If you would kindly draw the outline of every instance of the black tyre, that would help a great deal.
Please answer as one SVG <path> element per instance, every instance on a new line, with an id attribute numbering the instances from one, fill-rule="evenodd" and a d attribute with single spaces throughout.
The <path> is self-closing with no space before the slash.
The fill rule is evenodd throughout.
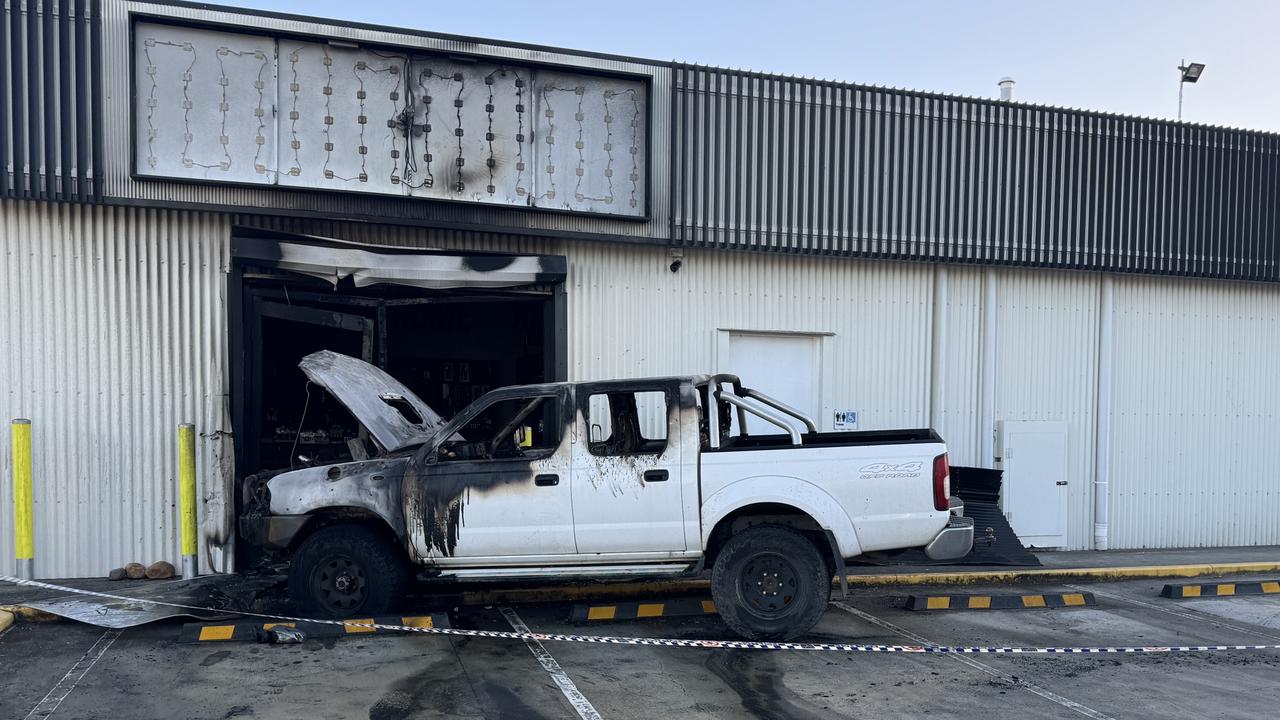
<path id="1" fill-rule="evenodd" d="M 720 551 L 713 567 L 711 586 L 713 598 L 720 616 L 733 632 L 748 640 L 790 640 L 810 630 L 825 612 L 830 598 L 831 578 L 825 558 L 807 537 L 789 528 L 778 526 L 760 526 L 747 529 L 731 537 Z"/>
<path id="2" fill-rule="evenodd" d="M 304 540 L 293 557 L 289 574 L 289 594 L 299 611 L 329 618 L 377 615 L 386 612 L 403 594 L 407 579 L 407 568 L 400 552 L 367 526 L 344 524 L 322 528 Z"/>

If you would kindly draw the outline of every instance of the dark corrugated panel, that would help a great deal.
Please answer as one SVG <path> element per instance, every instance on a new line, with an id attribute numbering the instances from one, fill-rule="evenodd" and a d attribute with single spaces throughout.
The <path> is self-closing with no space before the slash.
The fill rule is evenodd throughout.
<path id="1" fill-rule="evenodd" d="M 1053 267 L 1280 281 L 1280 242 L 1276 225 L 1280 140 L 1273 134 L 1179 124 L 1170 122 L 680 65 L 673 75 L 676 113 L 673 123 L 673 243 L 685 245 L 1009 265 Z"/>
<path id="2" fill-rule="evenodd" d="M 12 102 L 12 93 L 10 89 L 11 75 L 8 70 L 9 54 L 12 50 L 13 40 L 10 24 L 12 13 L 7 10 L 0 17 L 0 38 L 3 42 L 0 46 L 0 196 L 6 196 L 10 194 L 11 183 L 9 166 L 11 154 L 12 135 L 10 117 L 10 109 Z"/>
<path id="3" fill-rule="evenodd" d="M 0 46 L 6 51 L 0 65 L 0 143 L 0 197 L 21 197 L 50 200 L 88 199 L 92 193 L 90 157 L 96 155 L 96 133 L 88 118 L 94 115 L 90 109 L 99 106 L 88 89 L 97 83 L 90 60 L 96 53 L 96 33 L 86 32 L 90 17 L 96 18 L 97 0 L 15 0 L 6 7 L 0 30 Z"/>

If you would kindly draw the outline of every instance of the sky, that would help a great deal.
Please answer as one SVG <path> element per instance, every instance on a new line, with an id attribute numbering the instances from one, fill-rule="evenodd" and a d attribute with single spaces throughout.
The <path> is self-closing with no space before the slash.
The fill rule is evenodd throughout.
<path id="1" fill-rule="evenodd" d="M 625 0 L 619 1 L 491 0 L 453 1 L 220 0 L 238 6 L 502 40 L 961 95 L 997 97 L 1000 77 L 1013 76 L 1017 101 L 1163 118 L 1177 117 L 1180 60 L 1206 64 L 1200 83 L 1185 86 L 1184 121 L 1280 132 L 1280 0 L 1133 0 L 1048 2 L 885 0 L 880 2 L 792 0 Z"/>

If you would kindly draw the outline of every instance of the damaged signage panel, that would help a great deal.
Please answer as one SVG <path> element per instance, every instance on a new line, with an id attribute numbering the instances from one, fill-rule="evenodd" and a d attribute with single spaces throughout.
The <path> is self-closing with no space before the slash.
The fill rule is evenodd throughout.
<path id="1" fill-rule="evenodd" d="M 138 20 L 134 25 L 135 173 L 144 176 L 368 193 L 637 217 L 647 216 L 649 85 L 645 77 L 590 74 L 528 65 L 486 62 L 405 50 L 360 47 Z"/>
<path id="2" fill-rule="evenodd" d="M 951 511 L 946 447 L 932 430 L 820 432 L 814 420 L 726 374 L 514 386 L 490 391 L 446 421 L 400 382 L 367 362 L 324 349 L 300 361 L 308 381 L 325 389 L 357 418 L 378 448 L 372 455 L 246 477 L 240 531 L 246 542 L 289 564 L 289 594 L 301 610 L 331 617 L 374 616 L 396 601 L 414 567 L 431 577 L 459 580 L 648 577 L 698 572 L 712 563 L 712 597 L 729 626 L 748 639 L 791 638 L 810 629 L 826 607 L 833 577 L 846 560 L 867 552 L 920 548 L 933 560 L 964 556 L 972 547 L 973 521 Z M 775 429 L 772 434 L 747 434 L 747 414 Z"/>

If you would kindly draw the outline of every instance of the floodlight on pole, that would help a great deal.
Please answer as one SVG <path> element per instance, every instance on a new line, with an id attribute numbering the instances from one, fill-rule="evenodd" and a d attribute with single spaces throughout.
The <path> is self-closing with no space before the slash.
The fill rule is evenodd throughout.
<path id="1" fill-rule="evenodd" d="M 1196 83 L 1200 78 L 1205 68 L 1205 64 L 1201 63 L 1193 63 L 1187 64 L 1184 58 L 1178 67 L 1180 73 L 1179 86 L 1178 115 L 1178 120 L 1181 121 L 1182 117 L 1183 91 L 1183 86 L 1188 83 Z"/>

